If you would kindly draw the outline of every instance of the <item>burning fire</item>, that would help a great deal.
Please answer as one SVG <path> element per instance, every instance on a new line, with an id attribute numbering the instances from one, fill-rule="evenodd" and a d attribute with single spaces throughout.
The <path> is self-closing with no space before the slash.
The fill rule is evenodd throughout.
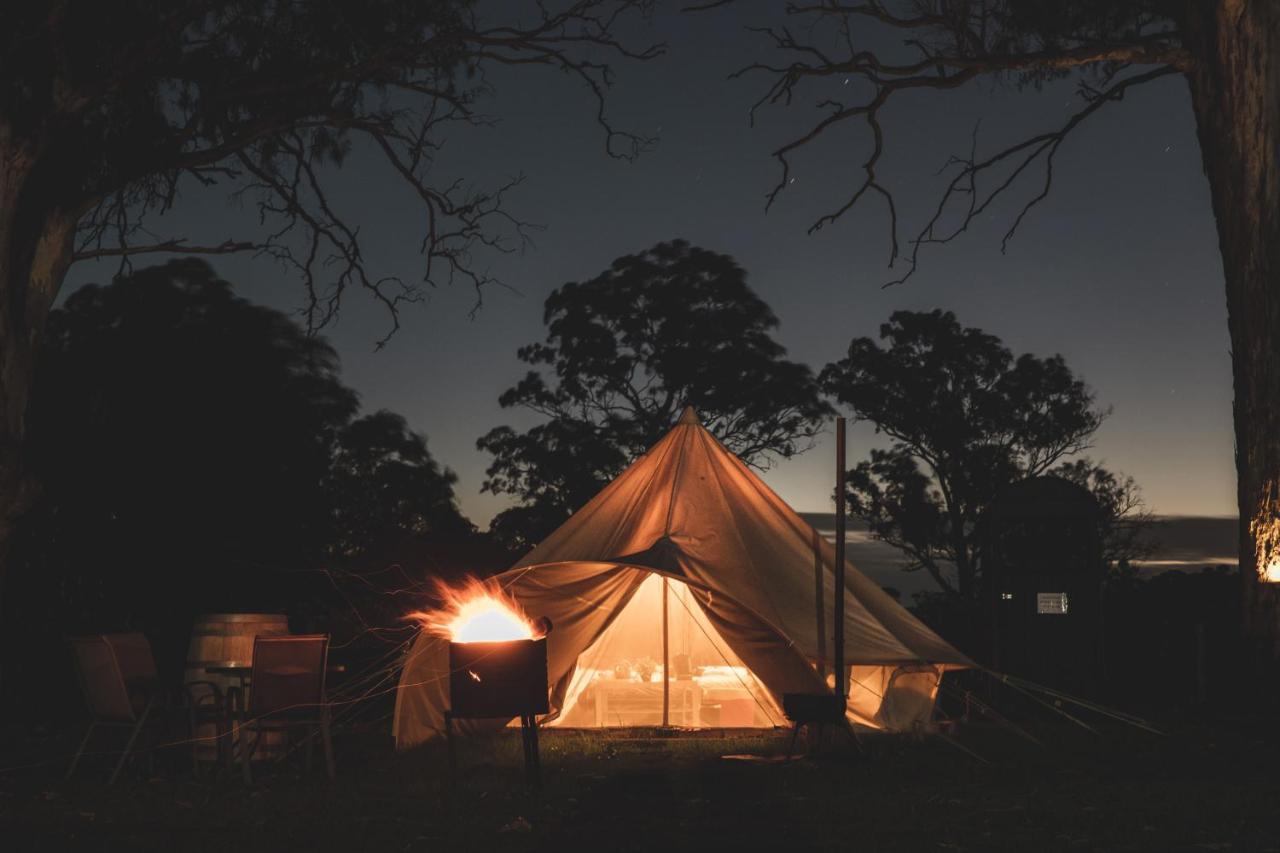
<path id="1" fill-rule="evenodd" d="M 412 613 L 406 617 L 419 621 L 430 631 L 455 643 L 496 642 L 533 639 L 535 635 L 534 627 L 523 614 L 518 604 L 495 585 L 469 578 L 461 587 L 454 588 L 440 583 L 436 589 L 442 603 L 438 610 Z"/>

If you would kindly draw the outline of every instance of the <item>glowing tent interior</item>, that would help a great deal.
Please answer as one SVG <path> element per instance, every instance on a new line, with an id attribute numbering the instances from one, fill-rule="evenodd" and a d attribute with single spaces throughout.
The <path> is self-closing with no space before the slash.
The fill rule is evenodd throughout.
<path id="1" fill-rule="evenodd" d="M 688 408 L 672 431 L 513 567 L 495 579 L 504 593 L 532 618 L 547 616 L 555 626 L 547 645 L 551 713 L 541 721 L 546 726 L 670 725 L 680 727 L 760 727 L 786 724 L 780 709 L 783 693 L 826 691 L 832 657 L 833 548 L 702 426 Z M 928 721 L 943 671 L 974 665 L 846 561 L 845 658 L 849 671 L 848 719 L 865 726 L 899 731 Z M 442 733 L 448 704 L 448 639 L 423 629 L 407 653 L 397 693 L 394 732 L 399 747 L 409 746 Z M 490 721 L 468 721 L 468 728 L 483 728 Z"/>

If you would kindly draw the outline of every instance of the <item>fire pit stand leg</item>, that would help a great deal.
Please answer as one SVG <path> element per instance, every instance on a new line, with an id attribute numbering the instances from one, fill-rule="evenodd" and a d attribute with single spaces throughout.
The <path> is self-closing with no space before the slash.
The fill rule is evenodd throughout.
<path id="1" fill-rule="evenodd" d="M 541 774 L 538 726 L 534 715 L 529 715 L 530 725 L 531 753 L 533 759 L 534 785 L 536 788 L 540 788 L 541 782 Z"/>
<path id="2" fill-rule="evenodd" d="M 453 719 L 451 711 L 445 711 L 444 718 L 448 757 L 452 784 L 456 786 L 457 780 L 457 762 L 453 728 Z"/>
<path id="3" fill-rule="evenodd" d="M 521 715 L 521 723 L 527 782 L 535 788 L 540 788 L 540 762 L 536 719 L 534 715 Z"/>

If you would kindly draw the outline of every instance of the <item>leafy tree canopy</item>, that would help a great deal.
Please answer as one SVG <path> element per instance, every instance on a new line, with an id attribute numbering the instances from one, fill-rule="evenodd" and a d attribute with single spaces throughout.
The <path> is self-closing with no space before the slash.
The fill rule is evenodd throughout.
<path id="1" fill-rule="evenodd" d="M 407 536 L 452 540 L 470 538 L 475 528 L 459 513 L 454 492 L 457 477 L 451 470 L 443 469 L 430 454 L 425 435 L 411 431 L 403 416 L 383 409 L 348 423 L 339 435 L 325 484 L 333 514 L 334 527 L 328 547 L 334 556 L 351 557 L 365 553 L 372 543 Z"/>
<path id="2" fill-rule="evenodd" d="M 41 483 L 28 469 L 27 433 L 36 361 L 48 320 L 72 263 L 116 258 L 125 272 L 138 255 L 249 252 L 270 258 L 302 287 L 306 326 L 314 331 L 333 319 L 351 292 L 366 294 L 387 310 L 389 336 L 398 326 L 402 304 L 419 299 L 426 288 L 460 279 L 480 291 L 490 280 L 482 260 L 487 251 L 509 251 L 523 244 L 526 226 L 507 208 L 506 195 L 521 178 L 488 185 L 453 171 L 440 152 L 453 131 L 492 123 L 483 111 L 496 67 L 555 69 L 580 83 L 612 157 L 634 158 L 649 140 L 614 128 L 604 109 L 616 62 L 657 57 L 662 45 L 630 46 L 618 36 L 633 11 L 646 12 L 652 0 L 551 0 L 532 4 L 469 0 L 128 0 L 19 1 L 5 4 L 0 33 L 0 416 L 0 582 L 18 520 L 37 501 Z M 335 184 L 335 173 L 356 153 L 363 172 L 380 167 L 419 201 L 422 265 L 416 280 L 380 272 L 362 237 L 359 212 Z M 184 197 L 211 191 L 235 202 L 249 214 L 228 234 L 187 234 L 173 217 L 158 221 Z"/>
<path id="3" fill-rule="evenodd" d="M 338 357 L 324 340 L 309 335 L 286 315 L 244 300 L 202 260 L 185 259 L 138 271 L 106 285 L 78 289 L 51 318 L 33 410 L 36 427 L 30 451 L 46 488 L 20 526 L 11 600 L 50 608 L 36 621 L 52 630 L 108 629 L 133 624 L 173 635 L 182 646 L 192 612 L 312 606 L 330 587 L 314 570 L 327 566 L 359 571 L 402 559 L 413 572 L 443 569 L 429 556 L 478 537 L 453 500 L 454 475 L 435 462 L 425 442 L 399 415 L 383 410 L 357 418 L 358 396 L 340 382 Z M 9 614 L 15 625 L 30 627 L 31 619 Z"/>
<path id="4" fill-rule="evenodd" d="M 977 329 L 962 327 L 952 312 L 928 312 L 896 311 L 880 330 L 881 344 L 867 337 L 852 340 L 847 357 L 826 367 L 819 378 L 824 390 L 891 440 L 889 448 L 876 450 L 847 474 L 850 513 L 866 521 L 876 536 L 904 552 L 911 570 L 925 569 L 944 590 L 965 596 L 976 595 L 981 557 L 980 523 L 985 509 L 1004 486 L 1021 479 L 1051 472 L 1091 488 L 1107 512 L 1110 548 L 1115 559 L 1133 555 L 1138 540 L 1122 532 L 1121 518 L 1132 521 L 1141 508 L 1135 484 L 1085 459 L 1066 460 L 1085 451 L 1107 413 L 1096 406 L 1093 394 L 1060 357 L 1014 356 L 999 339 Z"/>
<path id="5" fill-rule="evenodd" d="M 497 427 L 478 440 L 478 446 L 494 455 L 484 489 L 517 496 L 523 504 L 495 518 L 494 531 L 517 547 L 531 545 L 553 529 L 670 429 L 684 405 L 695 406 L 704 425 L 747 463 L 763 468 L 771 457 L 788 458 L 808 448 L 830 409 L 820 398 L 810 368 L 785 358 L 785 350 L 772 336 L 779 322 L 770 309 L 747 285 L 745 272 L 732 258 L 676 240 L 615 260 L 609 269 L 589 281 L 564 284 L 549 296 L 545 305 L 546 340 L 520 348 L 519 358 L 535 368 L 499 398 L 503 408 L 523 408 L 539 415 L 544 421 L 522 432 L 508 426 Z"/>

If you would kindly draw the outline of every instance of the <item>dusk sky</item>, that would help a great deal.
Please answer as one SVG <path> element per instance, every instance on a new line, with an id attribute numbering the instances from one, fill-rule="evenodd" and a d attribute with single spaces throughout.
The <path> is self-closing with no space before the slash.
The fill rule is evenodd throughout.
<path id="1" fill-rule="evenodd" d="M 456 472 L 462 510 L 483 527 L 510 499 L 479 492 L 489 457 L 475 449 L 475 439 L 497 424 L 531 424 L 529 415 L 500 409 L 496 398 L 525 372 L 515 349 L 544 336 L 542 302 L 553 287 L 595 276 L 615 258 L 676 237 L 735 257 L 782 322 L 777 335 L 792 357 L 816 369 L 842 356 L 851 336 L 871 335 L 897 309 L 949 308 L 964 322 L 1001 337 L 1015 352 L 1060 353 L 1114 412 L 1098 434 L 1094 457 L 1137 479 L 1151 509 L 1161 514 L 1231 515 L 1235 507 L 1229 354 L 1221 266 L 1185 83 L 1176 75 L 1141 88 L 1087 121 L 1060 151 L 1052 195 L 1029 215 L 1004 256 L 998 244 L 1017 205 L 997 206 L 984 225 L 951 244 L 923 252 L 921 269 L 909 283 L 887 289 L 887 219 L 883 206 L 870 201 L 813 237 L 805 229 L 819 214 L 843 201 L 867 152 L 869 136 L 853 125 L 796 159 L 795 181 L 766 215 L 763 202 L 777 175 L 769 151 L 816 119 L 817 91 L 788 108 L 765 108 L 750 129 L 747 110 L 768 84 L 763 75 L 727 82 L 728 73 L 771 51 L 760 37 L 744 31 L 741 13 L 681 15 L 669 10 L 635 32 L 636 39 L 668 42 L 668 55 L 644 64 L 619 64 L 609 111 L 620 126 L 660 138 L 635 164 L 607 158 L 589 95 L 577 81 L 547 69 L 500 70 L 490 75 L 497 95 L 482 106 L 499 124 L 455 132 L 440 160 L 441 173 L 490 187 L 519 172 L 528 179 L 509 199 L 513 214 L 546 227 L 525 254 L 481 259 L 512 291 L 492 286 L 472 320 L 475 295 L 464 283 L 436 290 L 425 304 L 405 308 L 401 331 L 379 353 L 373 350 L 388 324 L 376 305 L 353 291 L 327 335 L 342 356 L 345 381 L 360 392 L 365 408 L 397 410 L 428 436 L 433 455 Z M 1070 84 L 1039 92 L 972 86 L 957 93 L 905 95 L 885 117 L 887 152 L 880 174 L 897 195 L 904 243 L 936 201 L 946 157 L 966 150 L 977 119 L 979 153 L 1060 124 L 1079 103 Z M 423 213 L 415 197 L 376 160 L 358 151 L 334 182 L 344 215 L 361 226 L 373 271 L 417 280 Z M 770 469 L 765 480 L 798 510 L 828 511 L 833 478 L 830 436 L 814 450 Z M 254 213 L 197 190 L 155 231 L 218 239 L 252 235 Z M 221 256 L 213 265 L 250 299 L 292 311 L 301 304 L 302 290 L 270 261 Z M 109 278 L 114 264 L 77 266 L 68 285 Z M 851 430 L 851 464 L 877 442 L 869 426 Z M 1019 200 L 1039 189 L 1028 182 Z"/>

